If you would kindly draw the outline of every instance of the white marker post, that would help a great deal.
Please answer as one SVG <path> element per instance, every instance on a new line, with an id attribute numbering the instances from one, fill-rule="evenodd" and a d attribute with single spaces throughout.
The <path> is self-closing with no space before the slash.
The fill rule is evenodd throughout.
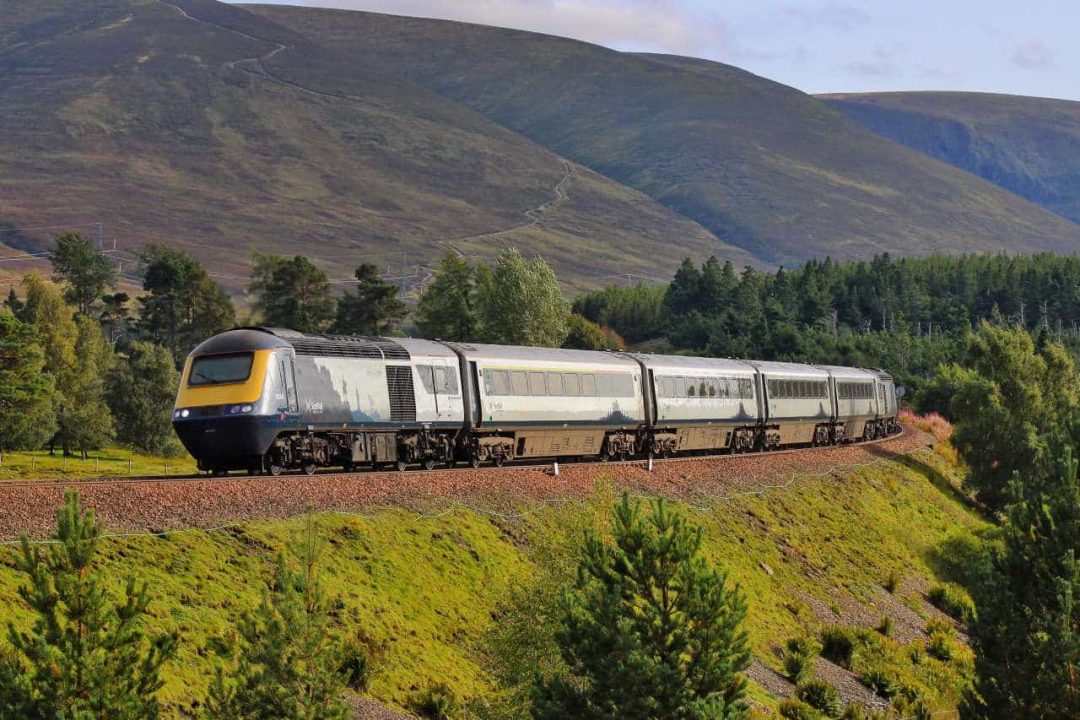
<path id="1" fill-rule="evenodd" d="M 556 460 L 553 464 L 553 476 L 557 478 L 558 476 L 559 478 L 559 465 L 557 461 Z"/>
<path id="2" fill-rule="evenodd" d="M 648 457 L 647 466 L 648 472 L 652 473 L 653 469 L 653 463 L 654 459 L 651 453 Z"/>

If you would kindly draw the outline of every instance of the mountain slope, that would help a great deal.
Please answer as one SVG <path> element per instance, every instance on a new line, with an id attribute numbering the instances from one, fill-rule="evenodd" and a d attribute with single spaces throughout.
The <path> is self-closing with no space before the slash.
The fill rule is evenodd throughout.
<path id="1" fill-rule="evenodd" d="M 821 96 L 824 101 L 867 129 L 987 179 L 1075 222 L 1080 222 L 1080 102 L 982 93 L 942 92 L 899 92 Z"/>
<path id="2" fill-rule="evenodd" d="M 793 262 L 816 256 L 865 257 L 876 252 L 910 253 L 1045 249 L 1070 251 L 1080 246 L 1080 228 L 985 181 L 865 131 L 813 97 L 732 67 L 700 60 L 621 53 L 580 42 L 524 32 L 459 23 L 356 12 L 255 5 L 253 11 L 345 52 L 356 61 L 394 70 L 472 108 L 571 159 L 644 192 L 768 262 Z"/>
<path id="3" fill-rule="evenodd" d="M 128 249 L 153 241 L 179 245 L 196 252 L 230 287 L 242 287 L 251 250 L 307 254 L 342 279 L 362 260 L 373 260 L 416 284 L 447 248 L 490 256 L 508 243 L 545 254 L 572 288 L 600 284 L 605 274 L 634 272 L 664 279 L 684 255 L 703 257 L 714 252 L 743 264 L 752 258 L 643 195 L 585 169 L 458 104 L 397 76 L 354 61 L 242 9 L 211 1 L 57 0 L 23 7 L 0 26 L 0 217 L 16 227 L 58 226 L 98 221 Z M 671 252 L 655 253 L 661 243 Z"/>

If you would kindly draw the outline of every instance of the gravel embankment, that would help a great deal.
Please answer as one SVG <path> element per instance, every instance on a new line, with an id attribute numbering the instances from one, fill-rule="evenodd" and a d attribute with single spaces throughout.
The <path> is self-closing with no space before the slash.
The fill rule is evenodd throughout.
<path id="1" fill-rule="evenodd" d="M 67 487 L 79 487 L 85 505 L 94 509 L 110 531 L 166 531 L 214 526 L 251 519 L 294 516 L 310 508 L 320 511 L 370 512 L 382 506 L 401 507 L 420 512 L 440 512 L 457 501 L 492 512 L 510 512 L 523 501 L 580 499 L 592 495 L 598 478 L 607 477 L 619 488 L 707 504 L 733 494 L 764 491 L 788 483 L 793 477 L 819 473 L 843 473 L 853 466 L 895 458 L 931 444 L 933 437 L 908 427 L 904 435 L 874 444 L 768 454 L 679 459 L 656 462 L 650 473 L 643 462 L 560 464 L 560 476 L 554 477 L 550 466 L 395 472 L 366 472 L 309 476 L 203 478 L 142 481 L 126 479 L 45 483 L 18 483 L 0 486 L 0 540 L 10 540 L 24 533 L 37 538 L 48 536 L 55 524 L 55 511 Z"/>

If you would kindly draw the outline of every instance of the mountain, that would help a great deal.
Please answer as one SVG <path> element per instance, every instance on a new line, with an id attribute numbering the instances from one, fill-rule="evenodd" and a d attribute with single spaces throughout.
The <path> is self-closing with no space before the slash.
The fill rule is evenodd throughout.
<path id="1" fill-rule="evenodd" d="M 546 255 L 571 289 L 602 284 L 612 273 L 638 273 L 659 279 L 668 278 L 682 256 L 718 254 L 742 265 L 754 259 L 641 193 L 584 168 L 461 105 L 383 69 L 367 65 L 240 8 L 207 0 L 55 0 L 20 4 L 0 21 L 0 220 L 12 228 L 65 227 L 97 221 L 128 250 L 160 241 L 193 250 L 234 291 L 244 285 L 251 251 L 309 254 L 336 278 L 348 279 L 355 264 L 368 259 L 415 284 L 448 249 L 491 257 L 506 243 Z M 25 230 L 16 246 L 33 250 L 46 240 L 45 233 Z"/>
<path id="2" fill-rule="evenodd" d="M 984 93 L 950 92 L 896 92 L 821 96 L 824 101 L 864 128 L 984 178 L 1064 217 L 1080 224 L 1080 102 Z"/>
<path id="3" fill-rule="evenodd" d="M 824 255 L 853 259 L 884 251 L 901 254 L 1038 249 L 1072 251 L 1080 246 L 1080 228 L 989 182 L 871 133 L 816 98 L 731 66 L 687 58 L 622 53 L 581 42 L 532 33 L 462 23 L 359 12 L 253 5 L 252 11 L 367 64 L 396 72 L 616 181 L 638 189 L 768 263 L 790 263 Z"/>

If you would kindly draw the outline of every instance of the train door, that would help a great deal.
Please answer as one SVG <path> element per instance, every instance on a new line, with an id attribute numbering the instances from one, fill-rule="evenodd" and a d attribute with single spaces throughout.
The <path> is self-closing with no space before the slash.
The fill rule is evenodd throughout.
<path id="1" fill-rule="evenodd" d="M 472 427 L 477 427 L 481 424 L 482 414 L 480 391 L 480 383 L 479 372 L 475 361 L 469 361 L 469 376 L 471 388 L 470 418 Z"/>
<path id="2" fill-rule="evenodd" d="M 291 414 L 297 413 L 299 409 L 294 370 L 294 363 L 292 353 L 285 352 L 280 355 L 279 366 L 279 372 L 282 380 L 286 403 L 287 412 Z"/>

